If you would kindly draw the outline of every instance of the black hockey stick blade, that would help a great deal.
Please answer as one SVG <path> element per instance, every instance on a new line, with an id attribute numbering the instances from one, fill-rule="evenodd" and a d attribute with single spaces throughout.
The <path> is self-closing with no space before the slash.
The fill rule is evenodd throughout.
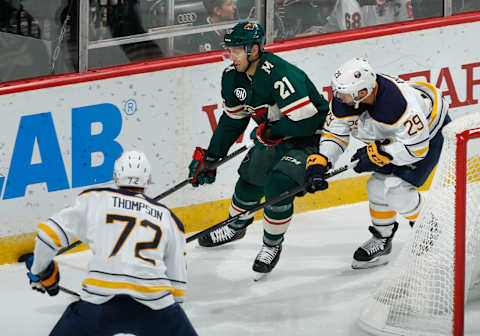
<path id="1" fill-rule="evenodd" d="M 208 169 L 214 169 L 224 164 L 254 146 L 254 142 L 252 141 L 231 153 L 222 159 L 205 167 Z M 155 197 L 153 200 L 158 201 L 164 198 L 180 189 L 189 184 L 192 179 L 188 178 Z"/>
<path id="2" fill-rule="evenodd" d="M 73 296 L 80 297 L 80 296 L 81 295 L 76 292 L 67 288 L 60 286 L 59 285 L 59 290 L 65 293 L 69 294 Z"/>
<path id="3" fill-rule="evenodd" d="M 188 243 L 203 236 L 216 229 L 234 222 L 242 217 L 248 216 L 253 214 L 259 210 L 276 203 L 284 199 L 292 196 L 304 191 L 307 185 L 308 184 L 303 184 L 286 191 L 270 200 L 262 203 L 249 210 L 243 212 L 227 219 L 213 226 L 202 231 L 196 233 L 188 237 L 185 241 Z M 330 178 L 344 172 L 354 166 L 355 166 L 356 162 L 350 164 L 331 171 L 326 174 L 326 179 Z"/>

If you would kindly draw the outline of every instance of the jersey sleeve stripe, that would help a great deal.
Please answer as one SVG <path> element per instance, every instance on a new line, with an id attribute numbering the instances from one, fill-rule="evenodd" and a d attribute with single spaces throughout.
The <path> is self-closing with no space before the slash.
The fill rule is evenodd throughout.
<path id="1" fill-rule="evenodd" d="M 70 245 L 70 241 L 68 237 L 68 236 L 63 229 L 56 221 L 51 218 L 49 218 L 48 221 L 49 221 L 55 225 L 62 233 L 66 241 L 66 246 Z"/>
<path id="2" fill-rule="evenodd" d="M 335 141 L 330 139 L 321 139 L 321 143 L 329 142 L 333 143 L 338 146 L 341 150 L 343 153 L 345 150 L 345 149 L 342 145 Z"/>
<path id="3" fill-rule="evenodd" d="M 304 98 L 299 100 L 281 109 L 282 113 L 283 114 L 287 114 L 298 109 L 312 103 L 311 102 L 310 99 L 307 97 Z"/>
<path id="4" fill-rule="evenodd" d="M 321 134 L 325 133 L 329 133 L 335 136 L 340 138 L 344 137 L 348 137 L 349 139 L 350 134 L 349 132 L 345 134 L 341 134 L 334 132 L 330 129 L 325 129 Z"/>
<path id="5" fill-rule="evenodd" d="M 431 117 L 429 121 L 429 127 L 431 127 L 437 116 L 438 112 L 438 101 L 439 99 L 437 91 L 435 87 L 431 84 L 426 82 L 418 81 L 413 81 L 415 84 L 427 87 L 433 94 L 434 98 Z"/>
<path id="6" fill-rule="evenodd" d="M 62 248 L 62 243 L 61 245 L 60 239 L 55 231 L 47 225 L 43 223 L 39 223 L 41 224 L 38 224 L 37 229 L 42 232 L 47 236 L 48 236 L 53 243 L 59 248 Z"/>
<path id="7" fill-rule="evenodd" d="M 425 147 L 425 148 L 414 151 L 413 150 L 413 154 L 414 154 L 419 157 L 424 156 L 425 152 L 427 152 L 429 150 L 429 146 Z"/>
<path id="8" fill-rule="evenodd" d="M 243 111 L 244 110 L 244 106 L 242 105 L 238 105 L 240 106 L 230 107 L 225 106 L 225 111 L 232 114 L 238 113 Z"/>
<path id="9" fill-rule="evenodd" d="M 38 234 L 36 238 L 40 241 L 45 245 L 51 249 L 55 251 L 59 250 L 55 248 L 46 241 L 39 235 Z"/>
<path id="10" fill-rule="evenodd" d="M 418 159 L 419 157 L 419 156 L 415 154 L 413 150 L 412 150 L 407 146 L 404 147 L 406 148 L 409 155 L 413 158 Z"/>
<path id="11" fill-rule="evenodd" d="M 348 146 L 349 142 L 347 141 L 345 141 L 340 138 L 329 132 L 326 131 L 322 134 L 321 138 L 330 138 L 341 143 L 342 144 L 346 147 Z"/>

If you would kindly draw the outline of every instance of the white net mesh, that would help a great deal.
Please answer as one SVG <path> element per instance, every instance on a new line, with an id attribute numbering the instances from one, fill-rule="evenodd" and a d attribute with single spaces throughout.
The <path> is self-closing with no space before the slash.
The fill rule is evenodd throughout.
<path id="1" fill-rule="evenodd" d="M 443 131 L 445 142 L 437 169 L 423 209 L 409 238 L 395 263 L 389 267 L 389 276 L 369 300 L 361 313 L 359 322 L 361 327 L 376 335 L 452 335 L 453 321 L 455 209 L 456 164 L 467 165 L 466 238 L 466 293 L 474 284 L 480 270 L 480 215 L 480 140 L 475 139 L 468 142 L 467 158 L 466 162 L 456 162 L 457 133 L 480 127 L 480 114 L 476 113 L 455 120 L 445 127 Z"/>

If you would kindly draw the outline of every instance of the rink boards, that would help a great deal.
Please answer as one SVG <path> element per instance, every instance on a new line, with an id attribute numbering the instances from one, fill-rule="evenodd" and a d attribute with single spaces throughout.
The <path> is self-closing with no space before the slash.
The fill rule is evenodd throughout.
<path id="1" fill-rule="evenodd" d="M 0 86 L 0 108 L 3 114 L 0 136 L 0 210 L 3 215 L 0 221 L 0 264 L 14 262 L 17 255 L 32 248 L 36 224 L 72 202 L 77 194 L 86 188 L 110 185 L 113 163 L 122 150 L 137 149 L 146 152 L 152 165 L 154 183 L 147 192 L 154 197 L 186 178 L 188 165 L 195 145 L 206 147 L 221 114 L 220 79 L 225 63 L 218 52 L 204 55 L 126 66 L 110 69 Z M 330 98 L 329 84 L 331 75 L 340 64 L 353 57 L 366 56 L 377 72 L 397 75 L 406 80 L 427 80 L 441 89 L 450 103 L 452 118 L 478 110 L 480 75 L 480 49 L 476 32 L 480 31 L 480 15 L 469 14 L 453 18 L 449 21 L 427 20 L 422 24 L 415 23 L 307 38 L 272 45 L 267 48 L 304 70 L 326 98 Z M 217 183 L 197 189 L 187 186 L 163 200 L 184 221 L 189 232 L 199 230 L 225 219 L 240 157 L 218 169 Z M 347 172 L 339 176 L 329 189 L 297 200 L 296 207 L 297 212 L 366 200 L 366 177 Z M 252 122 L 245 134 L 231 150 L 248 143 L 248 133 L 254 127 Z M 347 162 L 353 146 L 338 165 Z"/>

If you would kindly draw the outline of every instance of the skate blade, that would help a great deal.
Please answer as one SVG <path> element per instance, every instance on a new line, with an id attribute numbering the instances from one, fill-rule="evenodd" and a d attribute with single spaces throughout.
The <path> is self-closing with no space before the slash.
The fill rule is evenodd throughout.
<path id="1" fill-rule="evenodd" d="M 253 277 L 254 282 L 260 281 L 266 278 L 267 278 L 267 276 L 271 273 L 262 273 L 253 271 L 254 274 Z"/>
<path id="2" fill-rule="evenodd" d="M 384 265 L 389 263 L 390 259 L 390 255 L 383 255 L 378 257 L 377 257 L 369 261 L 358 261 L 354 259 L 351 265 L 352 269 L 365 269 L 372 268 Z"/>

